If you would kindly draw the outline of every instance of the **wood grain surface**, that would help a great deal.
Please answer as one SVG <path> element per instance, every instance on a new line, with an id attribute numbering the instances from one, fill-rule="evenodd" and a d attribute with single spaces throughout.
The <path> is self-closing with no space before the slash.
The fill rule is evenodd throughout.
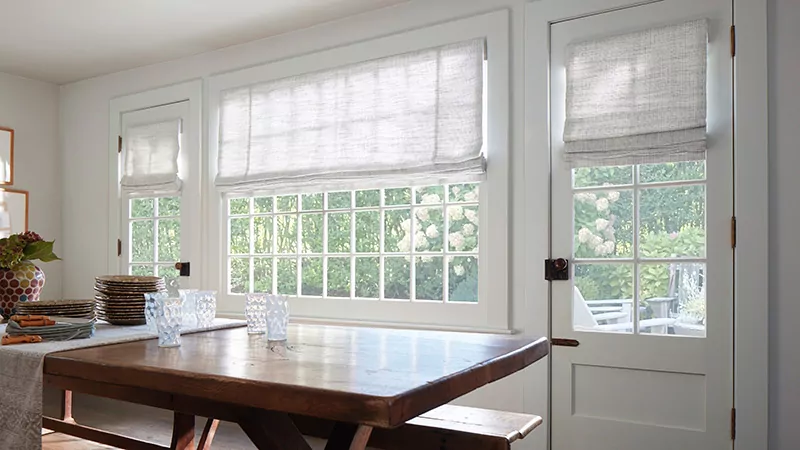
<path id="1" fill-rule="evenodd" d="M 261 336 L 248 336 L 244 328 L 214 331 L 183 336 L 181 348 L 160 349 L 155 340 L 134 342 L 49 354 L 45 360 L 45 375 L 77 378 L 98 383 L 179 394 L 238 405 L 385 428 L 396 427 L 419 415 L 480 387 L 523 369 L 548 354 L 547 339 L 516 336 L 296 324 L 289 327 L 290 349 L 284 352 L 270 350 Z"/>

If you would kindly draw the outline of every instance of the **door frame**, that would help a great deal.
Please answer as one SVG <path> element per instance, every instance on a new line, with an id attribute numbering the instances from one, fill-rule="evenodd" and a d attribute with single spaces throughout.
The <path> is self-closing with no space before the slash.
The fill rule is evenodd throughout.
<path id="1" fill-rule="evenodd" d="M 737 237 L 734 267 L 734 401 L 737 422 L 734 446 L 743 449 L 765 449 L 768 442 L 768 228 L 768 203 L 767 9 L 766 0 L 732 0 L 736 29 L 736 57 L 732 60 L 734 77 L 734 210 L 737 221 Z M 549 285 L 540 278 L 543 260 L 557 255 L 551 255 L 550 220 L 542 221 L 541 214 L 546 211 L 549 217 L 551 196 L 549 94 L 550 25 L 558 22 L 634 6 L 670 0 L 584 0 L 580 3 L 555 0 L 541 0 L 527 3 L 525 14 L 525 177 L 525 221 L 530 238 L 526 242 L 525 273 L 532 275 L 525 278 L 526 312 L 529 330 L 545 330 L 551 338 L 550 309 L 552 297 Z M 550 418 L 551 363 L 548 357 L 547 400 L 530 388 L 525 390 L 526 410 L 547 411 L 545 417 Z M 550 427 L 545 430 L 550 449 Z M 740 253 L 748 258 L 735 258 Z"/>
<path id="2" fill-rule="evenodd" d="M 188 122 L 183 129 L 192 131 L 185 136 L 185 142 L 188 148 L 196 148 L 200 152 L 199 161 L 201 166 L 196 169 L 199 176 L 192 177 L 191 186 L 184 184 L 187 189 L 195 189 L 199 194 L 202 186 L 202 167 L 204 163 L 202 159 L 202 105 L 203 83 L 201 79 L 194 80 L 115 98 L 110 101 L 109 130 L 108 142 L 109 186 L 108 206 L 109 210 L 109 228 L 107 254 L 107 269 L 109 274 L 121 274 L 122 267 L 117 251 L 117 240 L 121 238 L 121 196 L 120 185 L 122 160 L 119 156 L 119 138 L 122 134 L 122 116 L 126 113 L 185 101 L 189 102 Z M 201 279 L 203 275 L 203 255 L 199 253 L 193 265 L 195 278 Z M 197 247 L 202 238 L 199 228 L 193 238 L 196 242 L 185 244 Z M 201 199 L 197 198 L 198 204 L 192 206 L 198 213 L 202 213 Z"/>

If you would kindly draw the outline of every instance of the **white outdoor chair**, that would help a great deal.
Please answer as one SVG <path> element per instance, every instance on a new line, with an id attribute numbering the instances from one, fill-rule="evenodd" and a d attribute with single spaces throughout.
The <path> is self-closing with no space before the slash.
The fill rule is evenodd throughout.
<path id="1" fill-rule="evenodd" d="M 633 323 L 629 313 L 624 311 L 593 314 L 589 306 L 578 288 L 575 286 L 573 297 L 573 313 L 574 329 L 579 330 L 629 332 L 633 330 Z M 652 328 L 661 331 L 663 335 L 669 326 L 674 324 L 676 320 L 671 318 L 659 318 L 655 319 L 648 319 L 639 321 L 639 330 L 648 330 Z M 621 322 L 600 324 L 599 322 L 614 322 L 624 317 L 627 321 Z"/>

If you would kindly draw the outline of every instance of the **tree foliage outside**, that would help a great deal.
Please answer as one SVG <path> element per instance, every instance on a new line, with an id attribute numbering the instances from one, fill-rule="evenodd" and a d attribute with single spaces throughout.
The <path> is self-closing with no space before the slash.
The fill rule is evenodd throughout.
<path id="1" fill-rule="evenodd" d="M 608 259 L 633 258 L 636 254 L 633 237 L 636 232 L 634 209 L 634 195 L 638 195 L 638 258 L 677 258 L 685 257 L 704 258 L 706 254 L 706 221 L 705 162 L 682 162 L 637 166 L 581 168 L 574 171 L 573 184 L 577 190 L 573 197 L 574 222 L 575 283 L 586 300 L 634 299 L 634 263 L 580 263 L 580 259 Z M 645 307 L 647 299 L 667 296 L 670 278 L 670 264 L 644 262 L 639 265 L 640 295 Z M 691 182 L 687 184 L 664 186 L 651 185 L 659 182 Z M 638 181 L 634 190 L 634 175 L 638 169 Z M 600 188 L 583 190 L 577 188 Z"/>
<path id="2" fill-rule="evenodd" d="M 289 295 L 322 296 L 327 262 L 327 297 L 409 299 L 442 301 L 447 288 L 450 301 L 477 302 L 478 270 L 479 184 L 455 184 L 443 186 L 365 190 L 254 198 L 229 199 L 229 289 L 231 293 L 272 292 Z M 383 265 L 383 290 L 381 294 L 381 261 Z M 327 237 L 324 229 L 327 217 Z M 448 281 L 444 286 L 446 269 Z"/>

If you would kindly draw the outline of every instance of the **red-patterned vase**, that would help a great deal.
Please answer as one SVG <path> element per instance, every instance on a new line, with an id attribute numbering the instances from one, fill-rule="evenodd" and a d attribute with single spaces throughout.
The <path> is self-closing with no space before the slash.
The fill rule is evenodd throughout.
<path id="1" fill-rule="evenodd" d="M 20 302 L 27 302 L 38 301 L 42 289 L 45 283 L 45 274 L 41 269 L 29 261 L 23 261 L 11 269 L 0 269 L 0 311 L 3 317 L 7 318 L 16 313 L 16 305 Z"/>

